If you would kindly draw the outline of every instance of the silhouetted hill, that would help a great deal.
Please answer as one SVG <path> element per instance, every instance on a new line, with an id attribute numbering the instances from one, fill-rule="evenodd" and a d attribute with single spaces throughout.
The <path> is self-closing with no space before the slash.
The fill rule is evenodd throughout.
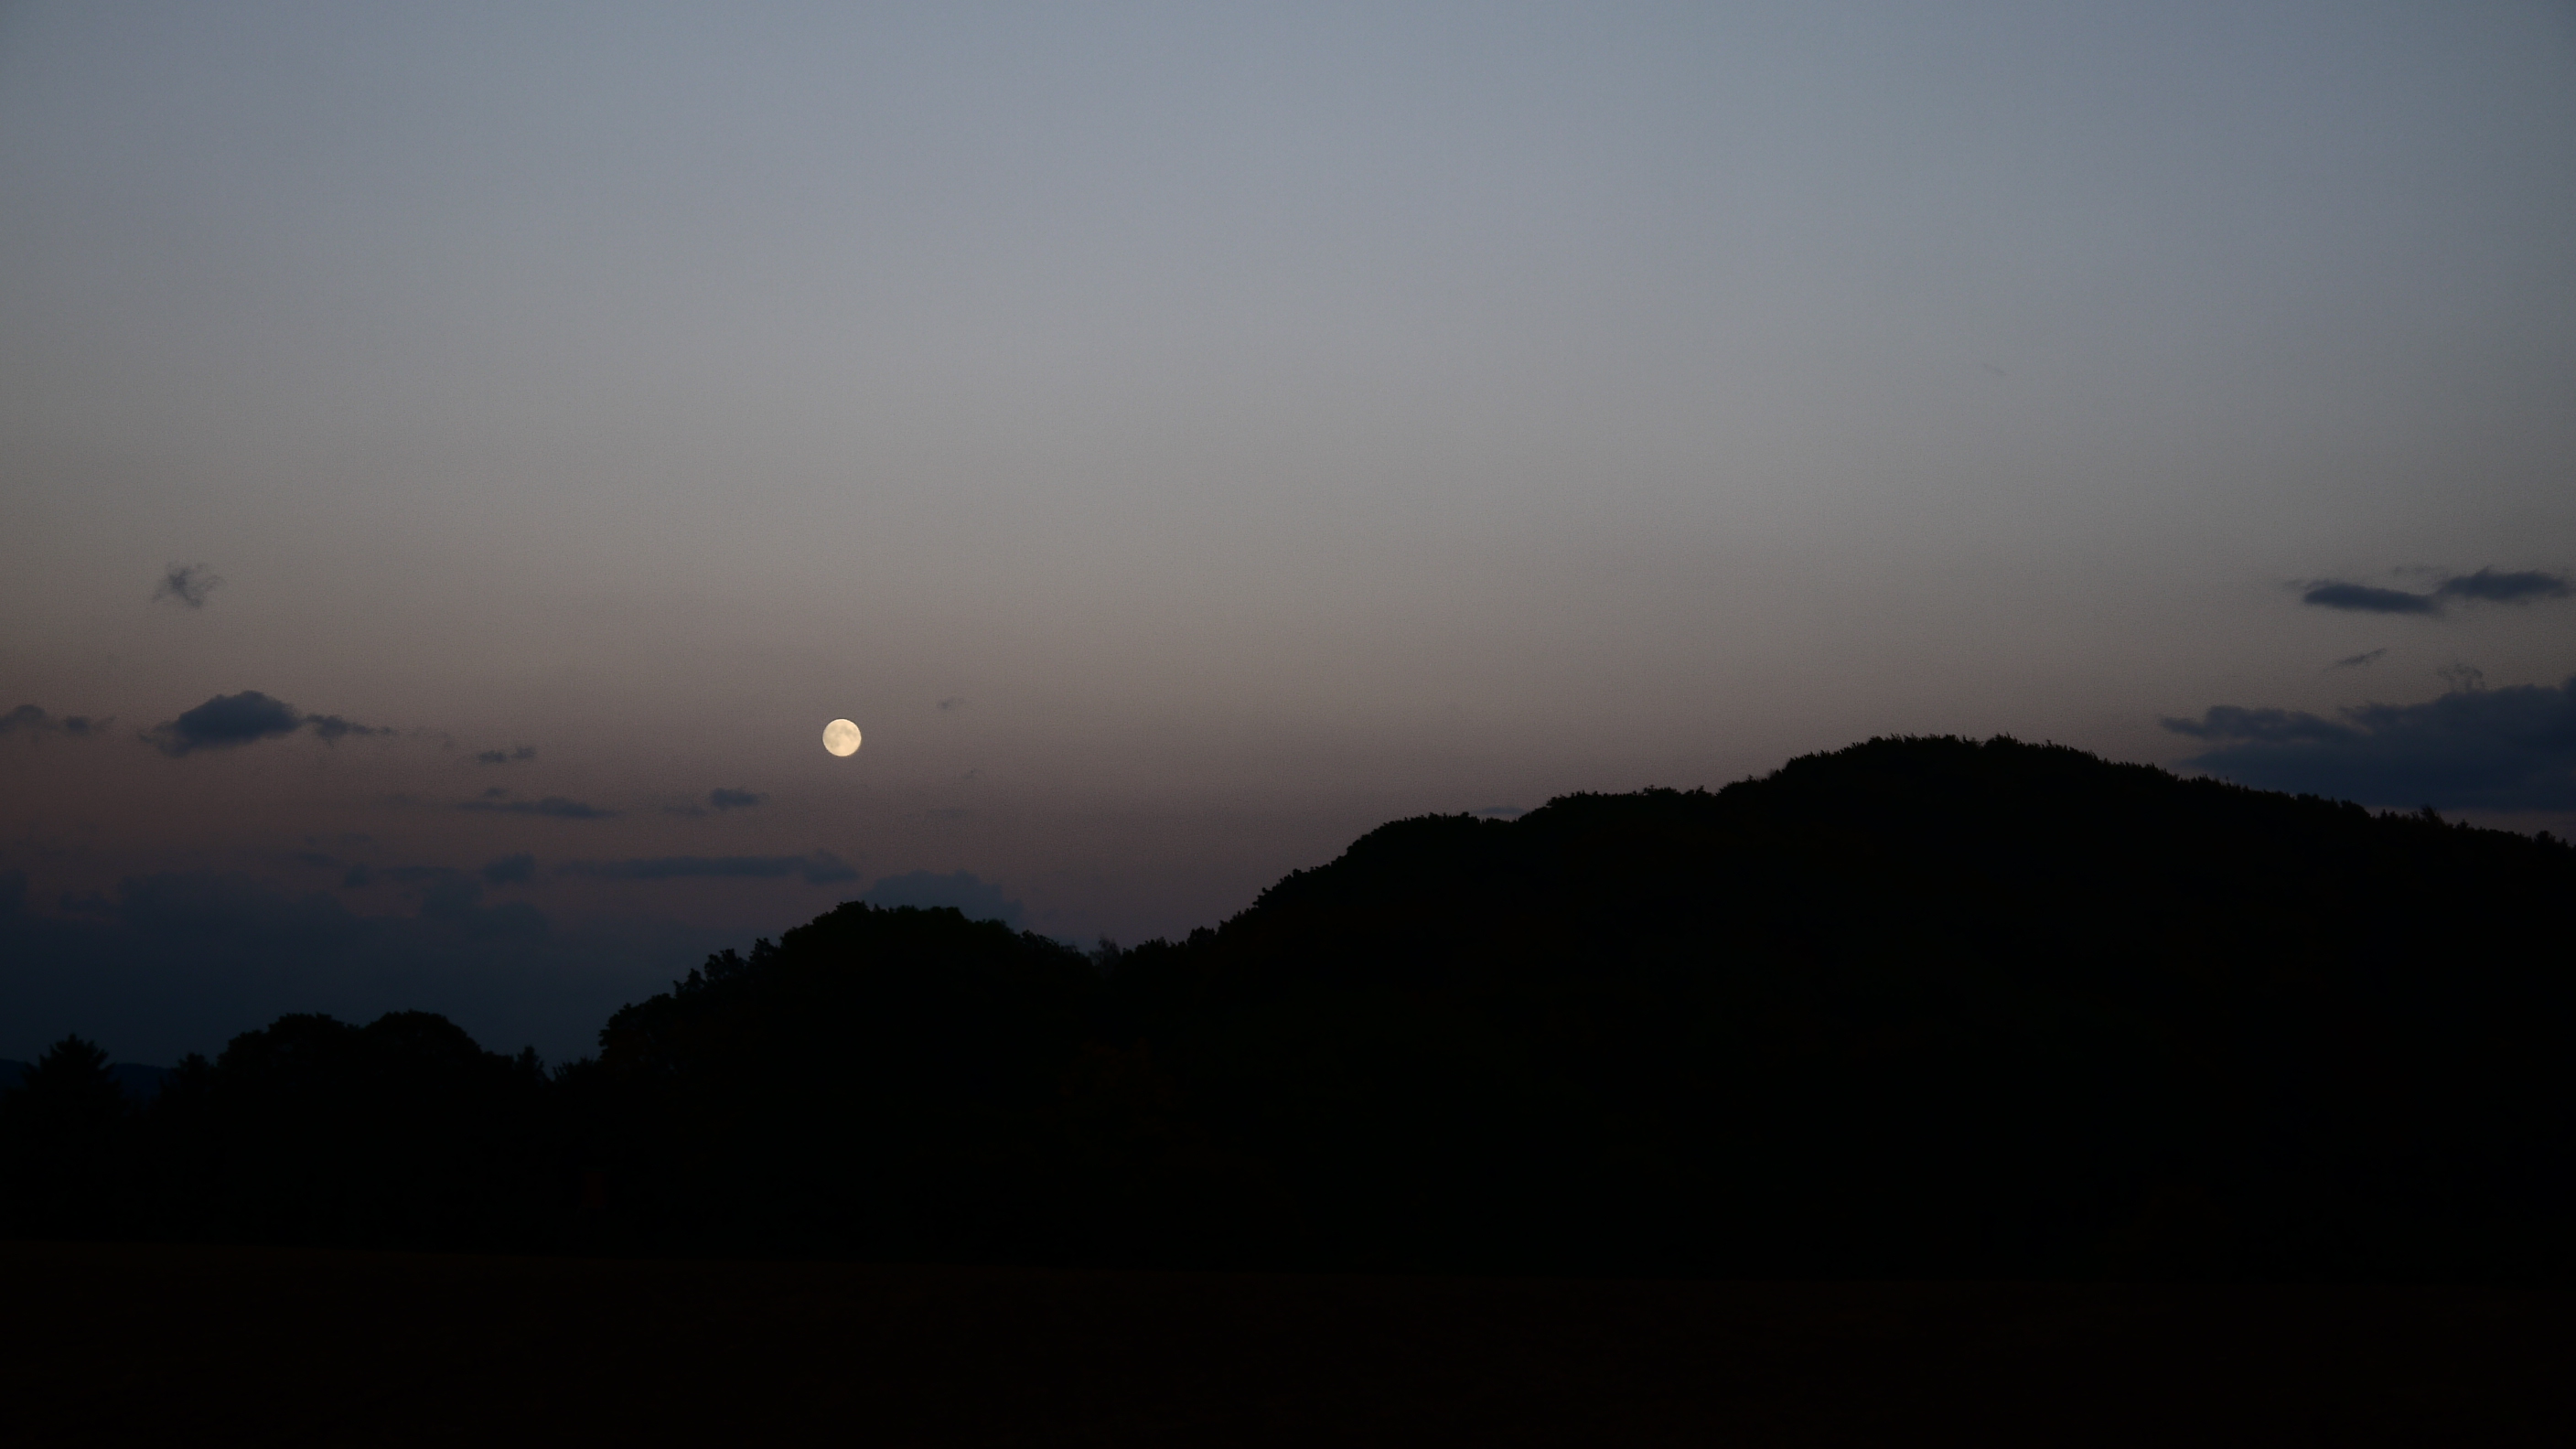
<path id="1" fill-rule="evenodd" d="M 953 911 L 847 905 L 614 1015 L 598 1056 L 555 1074 L 483 1051 L 442 1018 L 401 1012 L 363 1028 L 294 1016 L 183 1066 L 146 1111 L 115 1090 L 97 1047 L 65 1041 L 0 1108 L 18 1221 L 97 1231 L 289 1241 L 1143 1265 L 1749 1276 L 2568 1279 L 2576 1228 L 2576 996 L 2568 948 L 2576 853 L 2563 843 L 2243 789 L 2012 740 L 1894 739 L 1807 758 L 1723 790 L 1568 796 L 1510 822 L 1437 816 L 1385 825 L 1326 866 L 1289 875 L 1219 929 L 1090 954 Z"/>
<path id="2" fill-rule="evenodd" d="M 2555 1272 L 2570 1201 L 2569 981 L 2556 942 L 2576 887 L 2576 853 L 2553 843 L 2236 788 L 2012 741 L 1878 740 L 1717 791 L 1568 797 L 1514 821 L 1424 817 L 1379 828 L 1327 867 L 1291 874 L 1223 928 L 1099 957 L 1096 980 L 1062 947 L 943 913 L 843 909 L 612 1022 L 595 1092 L 626 1105 L 612 1179 L 647 1184 L 656 1221 L 682 1181 L 735 1195 L 690 1220 L 851 1251 L 1160 1262 L 1725 1273 L 2338 1275 Z"/>
<path id="3" fill-rule="evenodd" d="M 1129 953 L 1118 982 L 1124 1029 L 1151 1046 L 1200 1121 L 1300 1184 L 1310 1238 L 1333 1259 L 1793 1272 L 2468 1272 L 2556 1253 L 2537 1221 L 2566 1222 L 2576 1080 L 2559 1045 L 2576 1021 L 2565 947 L 2576 860 L 2566 845 L 2238 788 L 2008 740 L 1876 740 L 1717 791 L 1568 797 L 1513 821 L 1430 817 L 1383 826 L 1327 867 L 1292 874 L 1217 932 Z"/>
<path id="4" fill-rule="evenodd" d="M 1512 822 L 1448 816 L 1397 822 L 1366 835 L 1332 866 L 1291 874 L 1224 929 L 1231 948 L 1258 956 L 1354 964 L 1343 942 L 1370 940 L 1373 970 L 1426 949 L 1449 966 L 1560 952 L 1579 937 L 1587 954 L 1635 954 L 1714 925 L 1805 954 L 1891 947 L 1943 955 L 2080 951 L 2135 961 L 2179 952 L 2387 959 L 2420 950 L 2454 957 L 2473 932 L 2453 906 L 2523 914 L 2532 892 L 2566 888 L 2571 853 L 2507 833 L 2450 828 L 2420 816 L 2375 816 L 2354 805 L 2261 792 L 2012 741 L 1876 740 L 1717 791 L 1568 796 Z M 2215 941 L 2200 933 L 2223 921 L 2230 934 Z"/>

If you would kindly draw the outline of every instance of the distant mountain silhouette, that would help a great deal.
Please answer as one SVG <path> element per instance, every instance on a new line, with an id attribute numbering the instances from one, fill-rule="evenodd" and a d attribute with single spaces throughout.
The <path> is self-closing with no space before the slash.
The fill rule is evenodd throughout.
<path id="1" fill-rule="evenodd" d="M 1091 954 L 954 911 L 847 905 L 616 1013 L 594 1058 L 545 1077 L 418 1013 L 359 1028 L 293 1017 L 182 1070 L 147 1112 L 115 1114 L 85 1043 L 57 1047 L 51 1097 L 0 1096 L 0 1126 L 84 1172 L 124 1171 L 125 1189 L 19 1193 L 57 1218 L 86 1203 L 99 1231 L 637 1252 L 828 1254 L 894 1259 L 1777 1276 L 2465 1277 L 2564 1282 L 2576 1232 L 2576 998 L 2565 924 L 2576 914 L 2576 852 L 2565 843 L 2233 787 L 2014 740 L 1885 739 L 1814 757 L 1721 790 L 1568 796 L 1516 818 L 1423 817 L 1378 828 L 1325 867 L 1290 874 L 1221 928 Z M 122 1131 L 123 1157 L 62 1146 Z"/>

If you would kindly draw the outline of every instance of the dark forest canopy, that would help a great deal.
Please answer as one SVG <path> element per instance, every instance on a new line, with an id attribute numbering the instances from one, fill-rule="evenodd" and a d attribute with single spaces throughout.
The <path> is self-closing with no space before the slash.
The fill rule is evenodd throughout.
<path id="1" fill-rule="evenodd" d="M 540 1249 L 815 1254 L 947 1260 L 1564 1272 L 1910 1276 L 2567 1277 L 2576 1219 L 2576 996 L 2568 972 L 2576 851 L 2561 843 L 2234 787 L 2010 740 L 1882 739 L 1719 790 L 1569 796 L 1513 821 L 1426 816 L 1373 830 L 1330 865 L 1290 875 L 1216 930 L 1090 953 L 954 913 L 847 905 L 616 1013 L 594 1057 L 554 1072 L 482 1051 L 440 1018 L 405 1013 L 364 1028 L 294 1016 L 181 1068 L 147 1110 L 99 1084 L 104 1059 L 66 1043 L 0 1104 L 18 1230 Z"/>

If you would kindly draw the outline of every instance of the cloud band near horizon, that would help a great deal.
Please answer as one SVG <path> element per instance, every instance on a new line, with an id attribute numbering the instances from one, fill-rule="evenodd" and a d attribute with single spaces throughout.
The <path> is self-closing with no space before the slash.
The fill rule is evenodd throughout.
<path id="1" fill-rule="evenodd" d="M 2214 706 L 2197 719 L 2165 718 L 2164 728 L 2213 746 L 2181 763 L 2253 787 L 2355 800 L 2367 805 L 2534 810 L 2576 809 L 2576 676 L 2561 684 L 2455 689 L 2429 701 L 2412 705 L 2366 704 L 2338 710 L 2335 718 L 2294 710 Z"/>

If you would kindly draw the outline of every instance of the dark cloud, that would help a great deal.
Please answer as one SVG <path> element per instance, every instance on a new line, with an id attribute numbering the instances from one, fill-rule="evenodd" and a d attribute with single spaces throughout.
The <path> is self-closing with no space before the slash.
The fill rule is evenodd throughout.
<path id="1" fill-rule="evenodd" d="M 492 885 L 523 884 L 533 880 L 536 873 L 536 864 L 532 853 L 518 853 L 493 860 L 482 867 L 480 874 L 485 882 Z"/>
<path id="2" fill-rule="evenodd" d="M 780 856 L 674 857 L 567 863 L 557 868 L 561 874 L 630 881 L 646 881 L 691 878 L 746 879 L 781 879 L 798 876 L 812 885 L 857 879 L 857 872 L 829 852 L 817 852 L 810 855 Z"/>
<path id="3" fill-rule="evenodd" d="M 485 798 L 462 802 L 455 807 L 459 810 L 530 815 L 564 819 L 587 820 L 615 818 L 620 812 L 557 796 L 551 796 L 532 801 L 491 798 Z"/>
<path id="4" fill-rule="evenodd" d="M 2541 571 L 2499 572 L 2484 566 L 2472 574 L 2448 576 L 2427 594 L 2331 580 L 2317 580 L 2301 596 L 2305 604 L 2341 610 L 2378 613 L 2435 615 L 2441 613 L 2445 604 L 2454 601 L 2525 604 L 2541 599 L 2565 597 L 2571 593 L 2571 583 L 2562 576 Z"/>
<path id="5" fill-rule="evenodd" d="M 2367 666 L 2374 663 L 2387 654 L 2388 650 L 2384 647 L 2338 659 L 2330 668 L 2350 668 Z"/>
<path id="6" fill-rule="evenodd" d="M 255 690 L 217 697 L 143 733 L 142 738 L 169 756 L 180 757 L 201 749 L 233 747 L 307 728 L 327 743 L 349 736 L 380 736 L 395 733 L 390 728 L 365 726 L 335 715 L 302 715 L 290 705 Z"/>
<path id="7" fill-rule="evenodd" d="M 500 765 L 531 760 L 538 754 L 533 746 L 521 746 L 511 750 L 492 749 L 479 752 L 473 757 L 476 763 L 487 765 Z"/>
<path id="8" fill-rule="evenodd" d="M 2561 685 L 2452 690 L 2431 701 L 2410 705 L 2370 704 L 2345 708 L 2333 719 L 2301 711 L 2215 706 L 2197 720 L 2165 719 L 2164 727 L 2216 746 L 2183 762 L 2248 786 L 2352 799 L 2368 805 L 2551 809 L 2576 808 L 2576 677 Z"/>
<path id="9" fill-rule="evenodd" d="M 203 608 L 212 590 L 224 581 L 201 564 L 185 565 L 173 563 L 168 565 L 152 596 L 154 602 L 171 601 L 192 609 Z"/>
<path id="10" fill-rule="evenodd" d="M 2527 603 L 2537 599 L 2567 597 L 2571 591 L 2570 581 L 2561 576 L 2539 571 L 2498 573 L 2489 568 L 2482 568 L 2472 574 L 2449 578 L 2434 590 L 2439 597 L 2505 603 Z"/>
<path id="11" fill-rule="evenodd" d="M 944 875 L 920 869 L 903 875 L 883 878 L 870 887 L 863 900 L 877 907 L 952 907 L 971 918 L 998 920 L 1019 929 L 1024 915 L 1022 903 L 1005 898 L 1003 888 L 962 870 Z"/>
<path id="12" fill-rule="evenodd" d="M 20 733 L 36 736 L 57 734 L 74 738 L 98 738 L 113 719 L 84 716 L 53 716 L 34 704 L 24 704 L 0 716 L 0 735 Z"/>
<path id="13" fill-rule="evenodd" d="M 718 811 L 753 807 L 765 802 L 767 795 L 759 793 L 722 787 L 711 790 L 708 799 L 709 806 Z"/>
<path id="14" fill-rule="evenodd" d="M 952 712 L 964 706 L 966 702 L 962 697 L 949 697 L 938 700 L 936 706 L 938 710 L 944 712 Z"/>
<path id="15" fill-rule="evenodd" d="M 2311 587 L 2302 595 L 2302 602 L 2309 605 L 2334 609 L 2377 613 L 2430 614 L 2438 612 L 2439 604 L 2433 596 L 2345 582 L 2325 581 Z"/>
<path id="16" fill-rule="evenodd" d="M 291 706 L 257 691 L 246 691 L 212 699 L 149 731 L 145 738 L 166 754 L 178 758 L 199 749 L 232 747 L 289 733 L 300 726 L 302 718 Z"/>

